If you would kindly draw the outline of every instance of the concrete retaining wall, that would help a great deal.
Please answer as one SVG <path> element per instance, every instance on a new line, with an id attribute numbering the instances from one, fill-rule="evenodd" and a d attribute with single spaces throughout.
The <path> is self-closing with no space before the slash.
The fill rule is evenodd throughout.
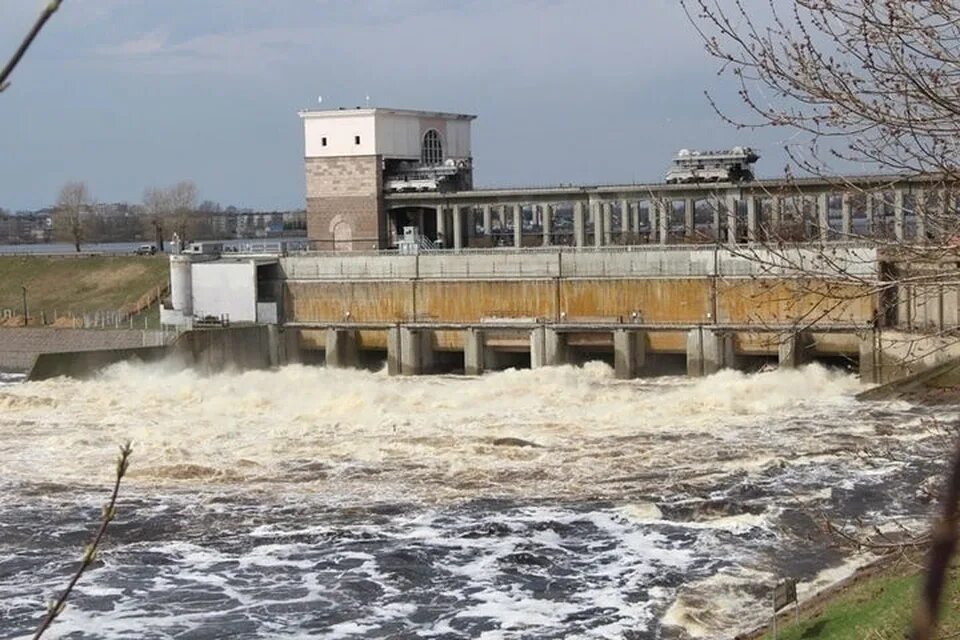
<path id="1" fill-rule="evenodd" d="M 193 330 L 180 335 L 173 347 L 172 354 L 183 359 L 186 364 L 204 373 L 214 373 L 227 370 L 265 369 L 298 361 L 299 342 L 297 331 L 282 331 L 275 325 Z"/>
<path id="2" fill-rule="evenodd" d="M 874 332 L 862 338 L 860 350 L 860 369 L 861 377 L 865 382 L 884 383 L 914 375 L 960 357 L 960 342 L 957 338 L 946 336 L 926 336 L 921 334 L 889 330 L 881 332 Z"/>
<path id="3" fill-rule="evenodd" d="M 135 361 L 146 362 L 160 360 L 168 354 L 168 348 L 162 346 L 128 349 L 118 349 L 56 353 L 46 353 L 38 355 L 28 377 L 29 380 L 43 380 L 63 376 L 74 378 L 87 378 L 109 365 L 124 361 Z"/>
<path id="4" fill-rule="evenodd" d="M 28 372 L 39 354 L 136 348 L 164 345 L 164 333 L 159 331 L 129 330 L 97 330 L 54 328 L 0 328 L 0 371 Z"/>
<path id="5" fill-rule="evenodd" d="M 784 275 L 794 276 L 800 273 L 834 273 L 842 269 L 845 273 L 868 279 L 879 276 L 879 265 L 876 249 L 869 248 L 832 247 L 828 250 L 791 248 L 775 251 L 745 247 L 735 252 L 715 246 L 695 247 L 651 247 L 629 247 L 601 250 L 550 249 L 520 253 L 510 250 L 425 253 L 415 256 L 360 254 L 292 256 L 281 259 L 281 266 L 286 278 L 292 280 L 342 280 L 540 278 L 645 278 L 706 276 L 747 277 Z"/>

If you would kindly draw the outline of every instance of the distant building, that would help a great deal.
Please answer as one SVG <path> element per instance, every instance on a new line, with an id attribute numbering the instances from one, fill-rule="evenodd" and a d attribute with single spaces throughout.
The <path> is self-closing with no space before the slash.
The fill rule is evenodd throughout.
<path id="1" fill-rule="evenodd" d="M 384 206 L 383 195 L 385 191 L 440 191 L 472 188 L 471 123 L 475 115 L 378 108 L 300 111 L 304 126 L 307 217 L 307 236 L 322 248 L 341 250 L 380 248 L 388 247 L 404 225 L 410 224 L 401 210 L 389 215 Z"/>

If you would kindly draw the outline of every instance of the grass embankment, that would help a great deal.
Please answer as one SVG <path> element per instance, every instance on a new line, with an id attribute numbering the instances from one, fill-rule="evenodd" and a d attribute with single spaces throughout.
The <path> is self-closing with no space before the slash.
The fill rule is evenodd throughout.
<path id="1" fill-rule="evenodd" d="M 781 621 L 777 636 L 778 640 L 902 640 L 909 628 L 922 578 L 922 570 L 918 566 L 922 558 L 899 559 L 877 571 L 853 581 L 802 607 L 799 625 L 793 624 L 793 613 L 788 611 Z M 960 570 L 955 562 L 945 583 L 938 638 L 960 637 Z M 772 640 L 773 636 L 769 631 L 760 638 Z"/>
<path id="2" fill-rule="evenodd" d="M 20 256 L 0 256 L 0 314 L 9 309 L 15 317 L 6 319 L 0 315 L 0 325 L 22 325 L 23 285 L 27 287 L 27 300 L 31 325 L 39 325 L 42 316 L 49 324 L 70 325 L 69 317 L 99 311 L 120 311 L 133 314 L 154 304 L 158 290 L 163 290 L 168 284 L 168 262 L 165 256 L 140 257 L 136 256 L 51 257 Z"/>

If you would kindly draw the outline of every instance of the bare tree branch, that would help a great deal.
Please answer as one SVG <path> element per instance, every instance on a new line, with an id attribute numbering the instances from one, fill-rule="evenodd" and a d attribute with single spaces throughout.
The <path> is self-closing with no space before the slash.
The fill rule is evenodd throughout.
<path id="1" fill-rule="evenodd" d="M 132 452 L 131 442 L 127 442 L 120 447 L 120 452 L 116 462 L 115 479 L 110 499 L 103 508 L 100 525 L 92 541 L 86 546 L 80 565 L 65 589 L 56 601 L 51 604 L 46 615 L 33 636 L 33 640 L 38 640 L 62 611 L 70 594 L 83 573 L 94 561 L 98 547 L 110 523 L 116 515 L 116 502 L 118 497 L 120 484 L 129 467 L 129 459 Z"/>
<path id="2" fill-rule="evenodd" d="M 2 92 L 11 85 L 8 79 L 24 55 L 48 20 L 59 8 L 63 0 L 50 0 L 47 5 L 38 17 L 33 26 L 4 68 L 0 72 L 0 92 Z"/>

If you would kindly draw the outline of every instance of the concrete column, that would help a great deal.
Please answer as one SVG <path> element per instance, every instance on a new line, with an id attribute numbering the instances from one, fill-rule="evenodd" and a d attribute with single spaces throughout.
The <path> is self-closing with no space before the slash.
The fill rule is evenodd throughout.
<path id="1" fill-rule="evenodd" d="M 603 222 L 603 245 L 612 245 L 612 221 L 613 203 L 609 202 L 604 202 L 601 206 Z"/>
<path id="2" fill-rule="evenodd" d="M 268 338 L 271 343 L 271 366 L 282 366 L 302 362 L 302 353 L 300 345 L 300 329 L 285 328 L 279 325 L 268 325 Z"/>
<path id="3" fill-rule="evenodd" d="M 719 195 L 717 195 L 711 198 L 713 221 L 712 237 L 718 244 L 721 237 L 721 216 L 722 202 Z"/>
<path id="4" fill-rule="evenodd" d="M 441 205 L 436 208 L 436 228 L 438 241 L 442 239 L 445 248 L 450 246 L 450 240 L 447 236 L 446 223 L 444 209 Z"/>
<path id="5" fill-rule="evenodd" d="M 432 331 L 424 329 L 414 329 L 400 326 L 399 331 L 399 370 L 402 375 L 418 375 L 430 373 L 434 366 L 432 335 Z M 388 352 L 388 366 L 390 357 Z"/>
<path id="6" fill-rule="evenodd" d="M 914 211 L 916 222 L 916 240 L 921 243 L 926 242 L 926 229 L 927 191 L 921 190 L 915 194 L 914 203 Z"/>
<path id="7" fill-rule="evenodd" d="M 793 333 L 785 336 L 781 336 L 778 345 L 778 360 L 780 368 L 795 368 L 810 361 L 810 353 L 813 345 L 812 338 L 808 333 Z"/>
<path id="8" fill-rule="evenodd" d="M 400 326 L 388 328 L 387 337 L 387 365 L 388 375 L 392 376 L 401 374 L 401 351 Z"/>
<path id="9" fill-rule="evenodd" d="M 657 199 L 656 206 L 659 224 L 659 245 L 666 245 L 669 238 L 669 227 L 670 215 L 672 212 L 672 200 Z"/>
<path id="10" fill-rule="evenodd" d="M 952 284 L 945 284 L 942 288 L 942 306 L 941 315 L 944 329 L 953 329 L 960 326 L 960 287 Z"/>
<path id="11" fill-rule="evenodd" d="M 737 235 L 738 231 L 737 224 L 737 217 L 739 202 L 735 194 L 729 194 L 726 199 L 727 242 L 728 245 L 737 245 Z"/>
<path id="12" fill-rule="evenodd" d="M 591 207 L 594 223 L 594 245 L 597 247 L 603 246 L 604 232 L 604 226 L 603 203 L 599 201 L 595 201 L 591 203 Z"/>
<path id="13" fill-rule="evenodd" d="M 577 247 L 581 247 L 585 246 L 585 223 L 584 202 L 576 202 L 574 205 L 574 228 L 575 244 Z"/>
<path id="14" fill-rule="evenodd" d="M 531 369 L 540 368 L 547 366 L 546 357 L 546 348 L 545 327 L 539 326 L 532 330 L 529 337 L 530 343 L 530 355 Z"/>
<path id="15" fill-rule="evenodd" d="M 841 232 L 844 239 L 848 239 L 852 233 L 851 195 L 848 191 L 844 191 L 841 197 Z"/>
<path id="16" fill-rule="evenodd" d="M 643 331 L 627 329 L 615 329 L 614 334 L 614 365 L 616 379 L 628 379 L 637 377 L 645 362 L 646 347 L 645 342 L 645 335 Z"/>
<path id="17" fill-rule="evenodd" d="M 523 204 L 518 204 L 513 206 L 514 234 L 514 247 L 518 248 L 522 247 L 522 216 Z"/>
<path id="18" fill-rule="evenodd" d="M 326 332 L 325 349 L 326 366 L 332 368 L 357 367 L 358 359 L 358 350 L 355 330 L 328 328 Z"/>
<path id="19" fill-rule="evenodd" d="M 823 242 L 828 241 L 830 232 L 829 221 L 829 194 L 825 193 L 820 193 L 817 198 L 817 209 L 819 233 L 819 239 Z"/>
<path id="20" fill-rule="evenodd" d="M 482 206 L 483 226 L 483 231 L 485 236 L 490 236 L 492 232 L 492 216 L 491 207 L 488 203 Z"/>
<path id="21" fill-rule="evenodd" d="M 541 326 L 531 330 L 531 368 L 540 368 L 546 366 L 557 366 L 566 364 L 568 360 L 565 339 L 563 335 L 552 328 Z"/>
<path id="22" fill-rule="evenodd" d="M 463 249 L 463 224 L 461 207 L 458 203 L 453 206 L 453 230 L 453 243 L 454 249 L 459 250 Z"/>
<path id="23" fill-rule="evenodd" d="M 894 193 L 894 231 L 896 240 L 901 241 L 904 239 L 904 202 L 903 191 L 900 189 L 896 189 Z"/>
<path id="24" fill-rule="evenodd" d="M 779 235 L 779 228 L 781 224 L 783 215 L 783 198 L 779 196 L 773 196 L 771 204 L 771 226 L 773 229 L 775 234 Z"/>
<path id="25" fill-rule="evenodd" d="M 621 238 L 623 238 L 624 234 L 632 231 L 631 222 L 631 209 L 628 200 L 622 199 L 620 203 L 621 233 Z M 620 241 L 624 243 L 624 240 Z"/>
<path id="26" fill-rule="evenodd" d="M 484 357 L 484 337 L 481 331 L 475 328 L 467 328 L 464 333 L 464 373 L 467 375 L 479 375 L 484 372 L 485 368 Z"/>
<path id="27" fill-rule="evenodd" d="M 758 220 L 757 219 L 758 199 L 754 196 L 749 196 L 747 199 L 747 239 L 748 243 L 754 243 L 758 241 L 757 224 Z"/>
<path id="28" fill-rule="evenodd" d="M 551 233 L 552 235 L 552 206 L 548 204 L 541 205 L 542 215 L 543 245 L 546 246 L 550 246 L 552 242 Z"/>
<path id="29" fill-rule="evenodd" d="M 684 233 L 686 237 L 692 237 L 695 232 L 695 207 L 696 201 L 692 198 L 686 198 L 684 201 Z"/>
<path id="30" fill-rule="evenodd" d="M 734 337 L 732 333 L 719 332 L 705 327 L 701 327 L 688 332 L 687 343 L 687 375 L 696 377 L 712 375 L 721 369 L 731 367 L 735 365 Z"/>
<path id="31" fill-rule="evenodd" d="M 881 361 L 882 355 L 878 343 L 878 334 L 874 331 L 870 331 L 864 336 L 860 338 L 859 347 L 859 370 L 861 381 L 865 383 L 878 383 L 882 382 L 882 365 Z"/>

